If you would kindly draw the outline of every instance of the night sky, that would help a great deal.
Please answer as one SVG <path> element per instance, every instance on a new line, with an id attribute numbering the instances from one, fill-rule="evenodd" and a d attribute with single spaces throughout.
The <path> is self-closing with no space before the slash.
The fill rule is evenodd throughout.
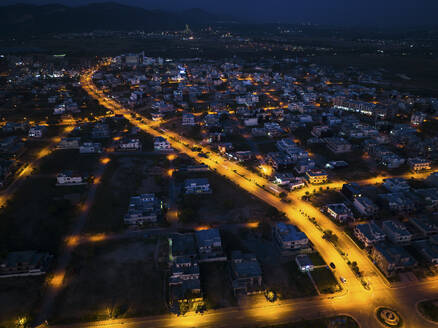
<path id="1" fill-rule="evenodd" d="M 437 25 L 438 0 L 432 0 L 298 0 L 188 0 L 115 0 L 118 2 L 152 9 L 175 10 L 194 8 L 201 8 L 214 13 L 226 14 L 238 18 L 263 22 L 280 22 L 303 23 L 308 22 L 320 24 L 350 25 L 363 26 L 411 26 L 432 24 Z M 101 0 L 0 0 L 3 4 L 16 2 L 45 3 L 83 4 L 93 2 L 110 2 Z"/>

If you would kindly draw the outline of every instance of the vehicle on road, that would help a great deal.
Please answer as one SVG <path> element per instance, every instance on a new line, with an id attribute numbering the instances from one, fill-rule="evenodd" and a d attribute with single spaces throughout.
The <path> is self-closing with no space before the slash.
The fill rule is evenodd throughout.
<path id="1" fill-rule="evenodd" d="M 340 278 L 340 279 L 342 283 L 346 283 L 347 281 L 345 278 L 341 277 Z"/>
<path id="2" fill-rule="evenodd" d="M 335 269 L 336 267 L 334 263 L 332 262 L 329 264 L 332 269 Z"/>

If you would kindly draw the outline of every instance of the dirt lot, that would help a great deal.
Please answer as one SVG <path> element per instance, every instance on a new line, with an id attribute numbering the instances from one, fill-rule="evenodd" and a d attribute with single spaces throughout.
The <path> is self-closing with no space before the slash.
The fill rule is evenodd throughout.
<path id="1" fill-rule="evenodd" d="M 44 276 L 38 277 L 29 277 L 7 278 L 0 279 L 0 327 L 11 328 L 16 326 L 16 320 L 20 317 L 27 317 L 31 316 L 42 294 L 44 283 Z"/>
<path id="2" fill-rule="evenodd" d="M 140 193 L 156 193 L 158 197 L 162 197 L 166 191 L 166 178 L 163 176 L 153 176 L 149 174 L 148 169 L 158 164 L 164 157 L 155 156 L 151 157 L 139 156 L 121 156 L 113 158 L 108 167 L 96 192 L 96 198 L 90 213 L 85 229 L 90 232 L 117 231 L 123 229 L 123 217 L 127 210 L 130 197 Z"/>
<path id="3" fill-rule="evenodd" d="M 67 322 L 106 319 L 112 317 L 124 317 L 159 314 L 166 311 L 162 276 L 161 272 L 155 269 L 154 260 L 154 255 L 156 244 L 155 240 L 123 241 L 107 241 L 101 244 L 82 245 L 75 251 L 66 276 L 67 286 L 58 299 L 58 303 L 51 322 Z"/>
<path id="4" fill-rule="evenodd" d="M 331 271 L 327 268 L 322 268 L 318 269 L 313 270 L 311 274 L 321 293 L 332 293 L 339 290 L 340 286 L 338 284 Z"/>
<path id="5" fill-rule="evenodd" d="M 233 306 L 238 305 L 232 291 L 231 282 L 229 279 L 228 262 L 214 262 L 212 263 L 204 263 L 200 265 L 202 289 L 206 300 L 207 307 L 210 309 Z"/>
<path id="6" fill-rule="evenodd" d="M 180 210 L 190 209 L 190 215 L 187 215 L 187 222 L 195 222 L 205 224 L 219 224 L 234 223 L 263 220 L 270 207 L 228 181 L 217 175 L 212 172 L 204 172 L 195 174 L 178 174 L 177 183 L 182 187 L 186 178 L 192 178 L 199 177 L 208 178 L 213 193 L 206 195 L 190 195 L 182 197 L 179 203 Z"/>
<path id="7" fill-rule="evenodd" d="M 24 183 L 14 196 L 7 204 L 6 208 L 0 211 L 1 218 L 0 223 L 0 250 L 7 251 L 25 249 L 32 249 L 51 252 L 49 253 L 56 254 L 62 237 L 67 231 L 71 220 L 76 215 L 76 208 L 72 206 L 68 200 L 63 199 L 63 195 L 72 192 L 55 186 L 55 182 L 52 178 L 42 177 L 30 177 Z"/>

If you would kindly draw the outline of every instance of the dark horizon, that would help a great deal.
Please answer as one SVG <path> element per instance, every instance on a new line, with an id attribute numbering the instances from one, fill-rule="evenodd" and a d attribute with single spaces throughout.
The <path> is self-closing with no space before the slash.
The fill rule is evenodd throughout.
<path id="1" fill-rule="evenodd" d="M 360 3 L 342 0 L 332 0 L 329 5 L 325 0 L 313 0 L 305 3 L 296 1 L 272 0 L 268 2 L 260 0 L 240 0 L 236 1 L 224 0 L 219 3 L 211 3 L 199 0 L 188 0 L 183 2 L 175 0 L 164 0 L 160 1 L 154 0 L 76 0 L 73 5 L 71 1 L 61 0 L 4 0 L 1 5 L 8 5 L 20 3 L 33 4 L 62 4 L 72 6 L 79 6 L 92 3 L 107 2 L 117 2 L 125 5 L 136 6 L 148 9 L 156 9 L 168 11 L 175 11 L 195 8 L 199 8 L 214 14 L 225 15 L 249 22 L 272 23 L 307 23 L 325 25 L 386 28 L 413 27 L 436 25 L 435 13 L 438 8 L 438 2 L 433 3 L 427 0 L 412 1 L 408 0 L 390 0 L 382 1 L 374 0 L 364 1 Z"/>

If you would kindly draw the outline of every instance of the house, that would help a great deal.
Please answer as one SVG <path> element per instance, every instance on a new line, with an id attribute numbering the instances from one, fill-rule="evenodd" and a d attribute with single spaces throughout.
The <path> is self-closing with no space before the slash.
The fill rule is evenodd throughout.
<path id="1" fill-rule="evenodd" d="M 71 171 L 65 171 L 63 172 L 58 174 L 57 177 L 57 185 L 59 186 L 63 186 L 80 185 L 85 184 L 84 178 L 80 175 L 78 173 L 74 173 Z"/>
<path id="2" fill-rule="evenodd" d="M 184 257 L 197 258 L 197 254 L 198 256 L 196 245 L 195 238 L 193 233 L 187 233 L 183 234 L 179 233 L 174 233 L 169 236 L 168 240 L 169 246 L 169 261 L 171 262 L 179 258 Z"/>
<path id="3" fill-rule="evenodd" d="M 191 113 L 183 113 L 182 118 L 182 125 L 185 126 L 192 126 L 196 125 L 195 118 L 195 116 Z"/>
<path id="4" fill-rule="evenodd" d="M 331 137 L 329 138 L 325 138 L 324 140 L 327 146 L 327 148 L 335 154 L 341 154 L 345 153 L 350 152 L 352 148 L 351 144 L 341 137 Z"/>
<path id="5" fill-rule="evenodd" d="M 239 251 L 233 251 L 231 256 L 230 267 L 230 271 L 233 290 L 235 296 L 241 296 L 248 295 L 254 293 L 260 292 L 262 289 L 262 271 L 259 263 L 256 258 L 254 254 L 243 254 Z"/>
<path id="6" fill-rule="evenodd" d="M 37 125 L 30 128 L 28 132 L 28 136 L 32 138 L 42 138 L 44 134 L 45 133 L 47 128 L 45 126 L 41 126 Z"/>
<path id="7" fill-rule="evenodd" d="M 370 216 L 374 215 L 378 212 L 379 208 L 378 207 L 372 200 L 365 196 L 360 196 L 362 197 L 355 197 L 353 201 L 353 205 L 360 214 L 366 216 Z"/>
<path id="8" fill-rule="evenodd" d="M 281 250 L 309 250 L 309 241 L 305 233 L 298 230 L 296 226 L 281 222 L 276 224 L 273 228 L 273 234 L 274 238 L 277 242 Z"/>
<path id="9" fill-rule="evenodd" d="M 306 172 L 306 176 L 310 184 L 323 184 L 328 182 L 328 174 L 325 172 L 321 170 L 310 170 Z"/>
<path id="10" fill-rule="evenodd" d="M 386 237 L 386 235 L 383 231 L 374 221 L 369 221 L 371 222 L 356 225 L 354 229 L 354 234 L 356 238 L 363 242 L 366 247 L 369 247 L 377 243 L 384 241 Z"/>
<path id="11" fill-rule="evenodd" d="M 427 236 L 431 235 L 436 234 L 438 233 L 438 225 L 433 222 L 430 220 L 424 217 L 411 217 L 413 218 L 409 218 L 409 222 L 419 230 L 423 236 Z"/>
<path id="12" fill-rule="evenodd" d="M 218 229 L 208 229 L 204 230 L 200 230 L 195 233 L 195 237 L 197 242 L 198 250 L 200 257 L 200 261 L 206 262 L 207 261 L 226 260 L 226 257 L 223 256 L 222 244 L 220 235 Z"/>
<path id="13" fill-rule="evenodd" d="M 310 258 L 307 254 L 299 254 L 301 255 L 297 255 L 295 259 L 297 265 L 301 272 L 307 272 L 312 271 L 314 270 L 314 266 Z"/>
<path id="14" fill-rule="evenodd" d="M 422 189 L 418 189 L 414 190 L 415 194 L 419 195 L 420 199 L 423 201 L 423 205 L 430 209 L 436 209 L 438 206 L 438 188 L 426 188 Z"/>
<path id="15" fill-rule="evenodd" d="M 291 191 L 302 188 L 305 186 L 305 179 L 301 177 L 297 177 L 295 178 L 289 182 L 288 186 Z"/>
<path id="16" fill-rule="evenodd" d="M 91 137 L 94 139 L 104 139 L 109 138 L 110 134 L 110 132 L 108 124 L 104 123 L 96 123 L 93 127 L 91 131 Z"/>
<path id="17" fill-rule="evenodd" d="M 200 280 L 200 272 L 198 262 L 189 257 L 181 257 L 174 260 L 171 266 L 168 280 L 169 290 L 169 302 L 171 306 L 177 306 L 183 302 L 197 302 L 202 301 L 201 285 Z"/>
<path id="18" fill-rule="evenodd" d="M 327 213 L 337 221 L 341 223 L 344 223 L 353 218 L 353 214 L 351 210 L 343 203 L 337 203 L 335 204 L 329 204 L 325 206 Z"/>
<path id="19" fill-rule="evenodd" d="M 117 149 L 121 151 L 138 151 L 142 149 L 142 144 L 139 139 L 133 138 L 123 138 L 118 142 L 117 147 Z"/>
<path id="20" fill-rule="evenodd" d="M 393 276 L 396 272 L 400 271 L 409 270 L 417 266 L 417 262 L 402 246 L 394 245 L 383 242 L 375 245 L 372 250 L 371 255 L 373 261 L 382 271 L 385 275 L 389 277 Z"/>
<path id="21" fill-rule="evenodd" d="M 351 183 L 343 184 L 341 191 L 344 196 L 351 201 L 354 201 L 355 198 L 362 197 L 362 191 L 360 186 L 359 185 L 359 184 L 352 182 L 354 183 Z"/>
<path id="22" fill-rule="evenodd" d="M 275 183 L 279 184 L 280 185 L 285 185 L 296 179 L 292 173 L 276 173 L 274 177 L 275 179 Z"/>
<path id="23" fill-rule="evenodd" d="M 408 191 L 411 189 L 407 180 L 403 178 L 389 178 L 387 179 L 383 179 L 383 185 L 388 191 L 393 192 L 397 192 Z"/>
<path id="24" fill-rule="evenodd" d="M 102 146 L 100 143 L 84 142 L 79 148 L 79 152 L 82 154 L 101 153 L 102 151 Z"/>
<path id="25" fill-rule="evenodd" d="M 403 223 L 393 220 L 385 220 L 382 224 L 382 229 L 387 235 L 389 240 L 390 240 L 394 243 L 398 244 L 405 243 L 410 243 L 412 239 L 412 234 L 406 227 Z"/>
<path id="26" fill-rule="evenodd" d="M 20 251 L 18 252 L 12 252 L 8 253 L 4 259 L 0 259 L 0 278 L 9 277 L 28 276 L 41 275 L 45 274 L 48 267 L 51 261 L 52 256 L 48 254 L 35 251 Z"/>
<path id="27" fill-rule="evenodd" d="M 80 138 L 78 137 L 65 137 L 67 138 L 62 138 L 60 142 L 58 143 L 57 148 L 60 149 L 78 149 L 80 144 Z"/>
<path id="28" fill-rule="evenodd" d="M 438 265 L 438 245 L 429 241 L 418 241 L 414 246 L 419 252 L 426 260 L 429 263 L 436 266 Z"/>
<path id="29" fill-rule="evenodd" d="M 170 143 L 164 138 L 160 136 L 155 138 L 154 139 L 154 150 L 157 151 L 169 151 L 173 150 L 171 147 Z"/>
<path id="30" fill-rule="evenodd" d="M 158 199 L 154 196 L 156 195 L 152 193 L 150 194 L 143 194 L 131 197 L 127 212 L 124 217 L 125 224 L 132 225 L 140 225 L 146 223 L 152 223 L 157 221 L 158 215 L 160 212 L 160 208 Z"/>
<path id="31" fill-rule="evenodd" d="M 413 170 L 415 172 L 427 170 L 430 170 L 432 162 L 430 160 L 418 158 L 411 158 L 407 161 L 412 171 Z"/>
<path id="32" fill-rule="evenodd" d="M 186 179 L 184 185 L 185 194 L 202 194 L 211 193 L 211 191 L 209 182 L 207 178 L 195 178 L 193 179 Z"/>
<path id="33" fill-rule="evenodd" d="M 409 197 L 408 193 L 404 192 L 396 192 L 394 193 L 380 194 L 379 197 L 382 201 L 390 210 L 403 212 L 404 211 L 408 211 L 406 212 L 412 211 L 416 209 L 416 204 L 412 198 L 414 196 Z"/>

